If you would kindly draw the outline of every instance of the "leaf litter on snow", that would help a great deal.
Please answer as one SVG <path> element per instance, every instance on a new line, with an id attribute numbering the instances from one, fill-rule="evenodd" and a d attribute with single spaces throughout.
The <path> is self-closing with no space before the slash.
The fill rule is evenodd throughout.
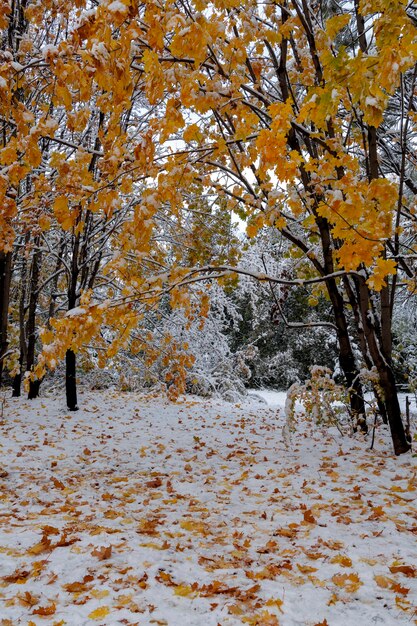
<path id="1" fill-rule="evenodd" d="M 158 624 L 203 626 L 327 624 L 337 625 L 417 623 L 417 549 L 416 470 L 412 454 L 394 459 L 384 430 L 378 431 L 375 450 L 369 451 L 369 441 L 344 437 L 334 430 L 301 428 L 288 449 L 282 439 L 283 417 L 277 406 L 271 408 L 253 398 L 236 405 L 187 397 L 174 405 L 163 398 L 133 394 L 88 392 L 82 399 L 82 410 L 69 416 L 60 399 L 8 400 L 0 447 L 2 462 L 0 516 L 0 624 Z"/>

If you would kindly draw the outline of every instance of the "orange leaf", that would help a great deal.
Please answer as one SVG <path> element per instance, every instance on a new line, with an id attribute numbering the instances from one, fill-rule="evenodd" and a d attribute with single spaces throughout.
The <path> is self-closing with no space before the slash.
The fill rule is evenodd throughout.
<path id="1" fill-rule="evenodd" d="M 56 606 L 54 602 L 52 602 L 49 606 L 41 607 L 34 609 L 32 613 L 38 615 L 42 616 L 46 616 L 53 615 L 56 611 Z"/>
<path id="2" fill-rule="evenodd" d="M 389 568 L 390 572 L 393 573 L 402 573 L 407 577 L 413 578 L 416 577 L 417 571 L 415 567 L 407 565 L 395 565 L 390 567 Z"/>
<path id="3" fill-rule="evenodd" d="M 44 536 L 41 541 L 33 546 L 27 550 L 28 553 L 32 555 L 37 555 L 43 552 L 51 550 L 51 541 L 48 537 Z"/>
<path id="4" fill-rule="evenodd" d="M 51 478 L 53 479 L 51 479 L 54 485 L 57 489 L 61 489 L 61 490 L 65 489 L 65 485 L 58 479 L 54 477 Z"/>
<path id="5" fill-rule="evenodd" d="M 315 524 L 317 523 L 315 518 L 313 515 L 311 510 L 309 509 L 308 509 L 303 512 L 304 521 L 311 524 Z"/>
<path id="6" fill-rule="evenodd" d="M 18 594 L 19 603 L 23 606 L 27 606 L 31 607 L 36 605 L 39 601 L 37 597 L 32 594 L 28 591 L 26 591 L 22 594 Z"/>
<path id="7" fill-rule="evenodd" d="M 92 552 L 91 553 L 92 555 L 97 557 L 100 561 L 104 560 L 110 557 L 112 552 L 112 547 L 111 545 L 106 547 L 94 548 Z"/>
<path id="8" fill-rule="evenodd" d="M 16 570 L 13 574 L 6 576 L 5 575 L 2 579 L 8 583 L 19 584 L 25 583 L 29 577 L 31 573 L 31 572 L 22 569 L 20 570 Z"/>
<path id="9" fill-rule="evenodd" d="M 145 483 L 146 486 L 150 488 L 157 488 L 161 486 L 162 485 L 162 481 L 160 477 L 156 477 L 156 478 Z"/>
<path id="10" fill-rule="evenodd" d="M 403 595 L 407 595 L 411 589 L 403 587 L 398 583 L 396 583 L 392 585 L 391 588 L 395 593 L 399 593 Z"/>

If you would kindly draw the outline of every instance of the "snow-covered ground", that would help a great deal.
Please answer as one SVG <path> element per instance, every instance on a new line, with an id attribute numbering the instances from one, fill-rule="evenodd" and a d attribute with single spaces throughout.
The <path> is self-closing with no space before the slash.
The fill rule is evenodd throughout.
<path id="1" fill-rule="evenodd" d="M 301 428 L 288 449 L 282 437 L 284 396 L 261 393 L 270 405 L 253 398 L 237 405 L 187 398 L 173 405 L 164 398 L 104 391 L 82 394 L 80 412 L 68 413 L 62 398 L 44 398 L 34 401 L 7 399 L 0 428 L 0 625 L 67 624 L 71 626 L 124 624 L 181 626 L 292 625 L 366 626 L 374 624 L 396 625 L 417 623 L 417 555 L 416 460 L 411 454 L 394 458 L 384 426 L 378 429 L 374 450 L 369 452 L 369 440 L 344 438 L 335 430 Z"/>

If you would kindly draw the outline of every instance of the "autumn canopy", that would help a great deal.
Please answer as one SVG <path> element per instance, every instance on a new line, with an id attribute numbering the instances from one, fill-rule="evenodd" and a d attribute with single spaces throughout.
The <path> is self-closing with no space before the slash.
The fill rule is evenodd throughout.
<path id="1" fill-rule="evenodd" d="M 31 371 L 30 392 L 35 395 L 45 372 L 66 358 L 69 408 L 76 407 L 75 376 L 76 355 L 94 345 L 101 365 L 128 345 L 151 360 L 156 356 L 145 317 L 162 305 L 185 308 L 187 315 L 205 317 L 209 306 L 204 285 L 216 279 L 228 285 L 243 270 L 239 263 L 239 241 L 230 233 L 231 213 L 240 216 L 251 239 L 265 228 L 280 230 L 291 255 L 301 260 L 291 276 L 253 273 L 255 279 L 288 285 L 304 285 L 329 302 L 344 383 L 349 390 L 352 415 L 366 429 L 363 383 L 372 385 L 383 417 L 388 421 L 397 455 L 410 448 L 403 428 L 392 361 L 392 316 L 398 291 L 415 292 L 416 177 L 415 170 L 417 48 L 415 7 L 403 0 L 317 0 L 245 0 L 175 0 L 72 0 L 66 1 L 0 0 L 1 47 L 0 52 L 0 192 L 1 366 L 15 373 Z M 164 348 L 175 367 L 172 375 L 173 388 L 181 389 L 192 357 L 184 345 L 167 340 Z M 13 349 L 11 342 L 10 316 L 25 330 Z M 210 225 L 210 236 L 202 236 L 201 220 Z M 188 296 L 191 287 L 198 299 Z"/>

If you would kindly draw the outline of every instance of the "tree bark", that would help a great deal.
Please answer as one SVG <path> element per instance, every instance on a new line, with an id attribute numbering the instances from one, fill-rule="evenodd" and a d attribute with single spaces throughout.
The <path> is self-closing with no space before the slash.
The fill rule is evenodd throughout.
<path id="1" fill-rule="evenodd" d="M 31 372 L 35 361 L 36 333 L 36 311 L 38 299 L 38 292 L 40 271 L 42 254 L 39 248 L 39 236 L 34 240 L 34 246 L 30 282 L 30 289 L 28 313 L 28 319 L 26 328 L 27 340 L 27 357 L 26 368 L 28 372 Z M 38 398 L 41 381 L 30 379 L 29 386 L 28 399 Z"/>
<path id="2" fill-rule="evenodd" d="M 76 356 L 73 350 L 70 349 L 66 351 L 66 394 L 67 406 L 69 410 L 74 411 L 78 410 L 77 401 L 76 369 Z"/>
<path id="3" fill-rule="evenodd" d="M 368 287 L 364 278 L 354 278 L 358 295 L 358 300 L 362 323 L 370 355 L 378 373 L 379 379 L 379 384 L 383 393 L 383 398 L 395 453 L 397 456 L 410 450 L 410 445 L 407 440 L 402 419 L 395 379 L 389 354 L 384 353 L 384 342 L 380 339 L 372 321 L 373 317 L 373 313 L 370 308 L 370 296 Z"/>
<path id="4" fill-rule="evenodd" d="M 345 377 L 349 391 L 350 407 L 355 429 L 357 424 L 363 432 L 367 433 L 366 412 L 363 391 L 358 368 L 352 347 L 348 325 L 345 313 L 345 307 L 343 297 L 339 291 L 337 283 L 333 277 L 326 280 L 326 285 L 333 310 L 334 319 L 337 330 L 337 336 L 339 347 L 339 361 L 341 369 Z M 333 256 L 334 250 L 332 244 L 329 224 L 327 220 L 317 215 L 316 216 L 316 222 L 320 232 L 324 263 L 325 273 L 331 275 L 334 271 L 334 263 Z"/>
<path id="5" fill-rule="evenodd" d="M 67 406 L 69 410 L 74 411 L 78 410 L 77 401 L 76 363 L 76 353 L 71 349 L 66 350 L 66 396 Z M 77 298 L 77 284 L 79 272 L 79 267 L 78 262 L 80 238 L 79 234 L 77 234 L 74 239 L 72 254 L 71 276 L 69 276 L 68 295 L 68 310 L 72 309 L 76 306 Z"/>
<path id="6" fill-rule="evenodd" d="M 4 359 L 8 349 L 8 320 L 9 310 L 10 290 L 12 270 L 12 252 L 0 252 L 0 387 L 2 382 L 2 377 L 4 365 Z"/>

